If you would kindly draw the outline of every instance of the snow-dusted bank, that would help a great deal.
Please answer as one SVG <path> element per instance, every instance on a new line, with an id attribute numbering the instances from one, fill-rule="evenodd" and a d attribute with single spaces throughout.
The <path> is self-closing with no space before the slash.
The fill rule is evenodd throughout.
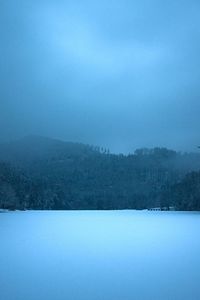
<path id="1" fill-rule="evenodd" d="M 200 213 L 137 211 L 25 211 L 25 212 L 0 213 L 0 299 L 7 300 L 89 300 L 193 300 L 200 299 L 200 240 L 199 236 L 200 220 Z"/>

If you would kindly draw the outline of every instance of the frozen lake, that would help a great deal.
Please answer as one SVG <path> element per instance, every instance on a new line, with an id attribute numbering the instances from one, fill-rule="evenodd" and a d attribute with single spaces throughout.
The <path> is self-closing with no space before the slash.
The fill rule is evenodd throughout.
<path id="1" fill-rule="evenodd" d="M 119 300 L 200 300 L 200 213 L 170 212 L 126 211 L 30 211 L 28 212 L 18 212 L 0 213 L 0 300 Z"/>

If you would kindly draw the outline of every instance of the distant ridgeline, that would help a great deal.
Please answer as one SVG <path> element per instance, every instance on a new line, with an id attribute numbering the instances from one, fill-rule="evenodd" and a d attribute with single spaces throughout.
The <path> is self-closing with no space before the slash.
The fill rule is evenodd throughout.
<path id="1" fill-rule="evenodd" d="M 15 209 L 129 209 L 141 209 L 157 207 L 164 209 L 172 207 L 177 210 L 200 210 L 200 153 L 183 154 L 163 148 L 145 149 L 136 150 L 134 154 L 128 156 L 111 154 L 106 150 L 86 145 L 59 141 L 40 137 L 28 137 L 19 141 L 0 145 L 0 208 Z"/>

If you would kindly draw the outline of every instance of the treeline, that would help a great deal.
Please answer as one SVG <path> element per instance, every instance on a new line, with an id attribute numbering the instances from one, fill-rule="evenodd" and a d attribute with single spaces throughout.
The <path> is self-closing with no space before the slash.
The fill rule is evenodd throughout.
<path id="1" fill-rule="evenodd" d="M 110 154 L 108 150 L 97 147 L 93 147 L 81 144 L 67 143 L 44 138 L 30 137 L 14 143 L 6 144 L 0 146 L 0 196 L 0 208 L 17 209 L 129 209 L 143 209 L 155 207 L 166 209 L 173 207 L 178 210 L 200 210 L 200 204 L 200 159 L 200 154 L 183 154 L 163 148 L 145 149 L 139 149 L 129 155 L 118 155 Z"/>
<path id="2" fill-rule="evenodd" d="M 200 172 L 192 172 L 188 174 L 180 181 L 180 182 L 169 187 L 168 191 L 162 194 L 161 207 L 169 207 L 170 205 L 174 206 L 177 210 L 184 210 L 188 211 L 195 210 L 200 211 Z"/>

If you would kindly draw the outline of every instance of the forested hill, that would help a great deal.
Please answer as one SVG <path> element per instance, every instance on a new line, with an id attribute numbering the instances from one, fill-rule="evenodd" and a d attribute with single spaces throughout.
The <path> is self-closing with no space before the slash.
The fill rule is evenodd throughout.
<path id="1" fill-rule="evenodd" d="M 44 137 L 36 136 L 28 136 L 23 139 L 8 143 L 0 144 L 0 158 L 1 160 L 10 162 L 16 165 L 25 166 L 29 166 L 33 163 L 38 161 L 57 160 L 67 159 L 69 157 L 80 157 L 91 154 L 99 150 L 99 148 L 95 148 L 88 145 L 81 144 L 79 143 L 65 142 L 58 140 Z"/>
<path id="2" fill-rule="evenodd" d="M 183 154 L 163 148 L 145 149 L 139 149 L 127 156 L 110 154 L 108 150 L 81 144 L 66 142 L 40 137 L 31 136 L 15 142 L 0 145 L 0 208 L 23 209 L 121 209 L 128 208 L 139 209 L 155 207 L 167 208 L 172 206 L 176 209 L 193 210 L 200 210 L 200 154 L 190 153 Z"/>

